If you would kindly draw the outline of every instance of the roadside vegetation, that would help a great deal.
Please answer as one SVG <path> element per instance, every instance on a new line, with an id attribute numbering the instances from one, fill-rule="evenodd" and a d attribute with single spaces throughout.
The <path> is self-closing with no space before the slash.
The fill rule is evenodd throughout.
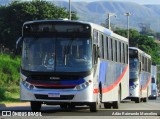
<path id="1" fill-rule="evenodd" d="M 4 54 L 0 54 L 0 103 L 5 102 L 3 101 L 8 102 L 15 102 L 19 101 L 19 76 L 20 62 L 20 58 L 16 57 L 11 57 L 11 55 Z"/>
<path id="2" fill-rule="evenodd" d="M 16 57 L 14 58 L 9 55 L 3 54 L 1 53 L 6 51 L 4 50 L 8 48 L 8 52 L 13 51 L 14 51 L 15 45 L 18 38 L 19 37 L 20 37 L 22 32 L 21 29 L 24 22 L 28 21 L 45 19 L 46 20 L 52 19 L 67 18 L 68 16 L 68 11 L 64 8 L 58 7 L 51 3 L 44 0 L 43 0 L 21 1 L 19 0 L 17 1 L 13 1 L 7 5 L 4 5 L 0 6 L 0 40 L 0 90 L 0 103 L 11 102 L 18 102 L 20 93 L 19 92 L 19 79 L 20 73 L 19 75 L 20 65 L 20 58 Z M 75 12 L 72 11 L 72 19 L 78 19 Z"/>

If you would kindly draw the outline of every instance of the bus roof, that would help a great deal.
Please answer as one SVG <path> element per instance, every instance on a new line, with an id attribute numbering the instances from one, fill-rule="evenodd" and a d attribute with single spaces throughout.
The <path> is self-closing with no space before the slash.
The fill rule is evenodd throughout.
<path id="1" fill-rule="evenodd" d="M 151 59 L 151 56 L 143 51 L 136 47 L 129 47 L 129 49 L 136 50 L 144 56 L 145 56 Z"/>
<path id="2" fill-rule="evenodd" d="M 45 22 L 43 23 L 50 22 L 69 22 L 78 23 L 87 24 L 91 26 L 93 28 L 91 29 L 96 29 L 103 33 L 107 34 L 109 36 L 120 39 L 126 42 L 128 42 L 128 39 L 115 33 L 112 31 L 100 25 L 94 23 L 82 21 L 74 20 L 36 20 L 34 21 L 28 21 L 24 23 L 24 25 L 29 24 L 36 23 Z"/>

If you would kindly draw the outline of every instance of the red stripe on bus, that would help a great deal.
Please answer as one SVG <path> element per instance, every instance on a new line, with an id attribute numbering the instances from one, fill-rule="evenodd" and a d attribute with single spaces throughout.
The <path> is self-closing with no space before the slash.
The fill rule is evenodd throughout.
<path id="1" fill-rule="evenodd" d="M 57 84 L 59 85 L 55 84 L 46 84 L 34 83 L 31 82 L 29 83 L 35 86 L 50 87 L 73 87 L 77 85 L 63 85 Z"/>
<path id="2" fill-rule="evenodd" d="M 124 75 L 126 72 L 128 68 L 128 65 L 127 65 L 123 72 L 120 76 L 116 81 L 115 83 L 106 88 L 102 88 L 102 93 L 104 93 L 108 92 L 117 86 L 121 80 L 122 80 Z M 93 93 L 98 93 L 98 88 L 97 88 L 95 89 L 94 89 Z"/>
<path id="3" fill-rule="evenodd" d="M 151 81 L 151 76 L 150 78 L 146 84 L 142 89 L 142 90 L 146 90 L 146 89 Z"/>

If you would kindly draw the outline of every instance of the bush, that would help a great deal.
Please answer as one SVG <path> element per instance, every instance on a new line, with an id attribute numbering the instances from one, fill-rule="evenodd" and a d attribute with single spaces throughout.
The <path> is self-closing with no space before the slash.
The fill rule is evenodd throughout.
<path id="1" fill-rule="evenodd" d="M 6 85 L 0 88 L 0 102 L 4 101 L 7 102 L 5 101 L 10 102 L 15 102 L 19 101 L 20 87 L 16 85 L 7 85 L 6 83 Z"/>
<path id="2" fill-rule="evenodd" d="M 17 84 L 18 86 L 19 82 L 19 74 L 20 76 L 19 72 L 20 62 L 20 58 L 16 57 L 17 58 L 11 58 L 10 55 L 2 55 L 1 53 L 0 58 L 0 85 L 10 84 L 14 85 L 12 84 Z"/>
<path id="3" fill-rule="evenodd" d="M 5 89 L 1 88 L 0 89 L 0 101 L 2 101 L 6 99 L 5 93 Z"/>
<path id="4" fill-rule="evenodd" d="M 9 101 L 14 102 L 12 101 L 17 101 L 17 97 L 19 96 L 19 80 L 20 76 L 19 72 L 20 64 L 20 58 L 16 57 L 14 58 L 9 55 L 4 54 L 0 54 L 0 101 Z"/>

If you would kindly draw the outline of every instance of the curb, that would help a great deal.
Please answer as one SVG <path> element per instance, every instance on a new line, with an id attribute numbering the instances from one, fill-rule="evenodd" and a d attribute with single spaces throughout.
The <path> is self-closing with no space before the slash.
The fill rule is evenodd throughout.
<path id="1" fill-rule="evenodd" d="M 0 104 L 0 109 L 2 107 L 6 107 L 6 105 L 4 104 Z"/>
<path id="2" fill-rule="evenodd" d="M 10 107 L 23 106 L 30 106 L 30 102 L 18 102 L 16 103 L 12 103 L 0 104 L 0 108 L 3 107 Z"/>

